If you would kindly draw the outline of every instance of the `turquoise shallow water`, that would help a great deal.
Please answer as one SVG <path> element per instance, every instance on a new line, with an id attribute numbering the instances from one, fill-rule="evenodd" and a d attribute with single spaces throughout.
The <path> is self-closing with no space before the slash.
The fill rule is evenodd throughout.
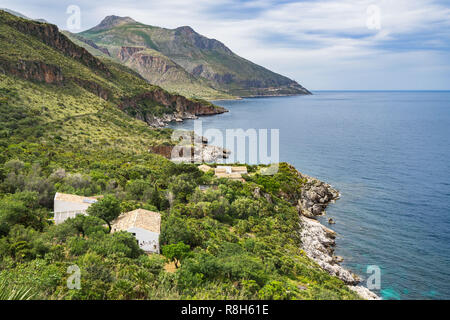
<path id="1" fill-rule="evenodd" d="M 336 254 L 345 257 L 344 265 L 365 278 L 367 265 L 378 265 L 382 270 L 380 294 L 386 299 L 450 299 L 450 92 L 317 92 L 312 96 L 261 98 L 215 102 L 231 111 L 225 114 L 203 118 L 203 129 L 214 128 L 223 129 L 232 128 L 276 128 L 280 130 L 280 160 L 292 163 L 298 170 L 327 182 L 340 190 L 343 197 L 326 211 L 337 223 L 332 227 L 338 234 Z M 193 129 L 193 121 L 170 125 L 175 128 Z"/>

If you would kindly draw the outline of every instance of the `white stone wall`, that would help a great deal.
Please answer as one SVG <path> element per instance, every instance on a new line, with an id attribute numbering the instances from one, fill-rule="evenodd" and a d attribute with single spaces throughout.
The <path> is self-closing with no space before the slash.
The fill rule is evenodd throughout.
<path id="1" fill-rule="evenodd" d="M 142 249 L 147 252 L 159 253 L 159 234 L 154 232 L 148 231 L 144 229 L 138 228 L 129 228 L 127 231 L 133 234 L 135 234 L 135 236 L 141 249 Z"/>
<path id="2" fill-rule="evenodd" d="M 59 200 L 54 200 L 54 220 L 56 224 L 58 224 L 64 222 L 65 220 L 69 218 L 74 217 L 79 214 L 86 211 L 87 209 L 91 204 L 89 203 L 83 203 L 71 202 Z"/>
<path id="3" fill-rule="evenodd" d="M 59 200 L 54 200 L 54 212 L 58 212 L 77 211 L 84 211 L 92 204 L 88 203 L 84 203 L 70 202 Z"/>

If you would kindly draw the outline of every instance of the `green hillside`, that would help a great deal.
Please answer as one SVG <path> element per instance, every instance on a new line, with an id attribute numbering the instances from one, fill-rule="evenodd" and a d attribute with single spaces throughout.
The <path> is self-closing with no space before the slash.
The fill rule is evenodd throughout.
<path id="1" fill-rule="evenodd" d="M 150 26 L 137 22 L 130 18 L 125 18 L 114 16 L 108 16 L 99 25 L 79 34 L 82 36 L 93 41 L 97 44 L 108 48 L 113 57 L 118 57 L 122 47 L 144 47 L 157 51 L 183 68 L 192 76 L 213 88 L 231 95 L 240 96 L 287 95 L 294 94 L 308 94 L 310 92 L 294 81 L 264 68 L 238 56 L 220 42 L 214 39 L 209 39 L 197 33 L 191 27 L 182 27 L 174 29 L 168 29 Z M 153 79 L 150 75 L 146 76 L 147 70 L 133 64 L 133 68 L 146 78 Z M 169 79 L 161 85 L 168 85 Z M 177 82 L 177 77 L 173 77 L 172 81 Z"/>
<path id="2" fill-rule="evenodd" d="M 108 59 L 100 60 L 72 42 L 51 25 L 22 19 L 0 11 L 0 299 L 354 299 L 359 298 L 342 281 L 324 271 L 302 251 L 299 233 L 299 215 L 296 205 L 305 182 L 292 166 L 283 163 L 275 176 L 262 176 L 258 166 L 248 166 L 249 173 L 243 182 L 217 178 L 211 173 L 203 173 L 193 164 L 177 164 L 148 151 L 150 146 L 170 144 L 171 129 L 151 129 L 145 121 L 147 117 L 187 110 L 192 107 L 203 112 L 222 112 L 215 105 L 171 95 L 158 87 L 150 85 L 131 70 Z M 160 241 L 163 254 L 146 255 L 139 247 L 133 235 L 127 232 L 110 233 L 104 225 L 110 221 L 109 214 L 133 210 L 138 208 L 159 211 L 162 217 Z M 55 191 L 88 196 L 103 195 L 97 206 L 98 215 L 80 216 L 55 226 L 51 219 Z M 81 269 L 81 286 L 80 290 L 67 288 L 68 266 Z M 173 104 L 171 99 L 181 101 L 182 105 Z M 199 189 L 205 185 L 210 187 L 205 192 Z"/>

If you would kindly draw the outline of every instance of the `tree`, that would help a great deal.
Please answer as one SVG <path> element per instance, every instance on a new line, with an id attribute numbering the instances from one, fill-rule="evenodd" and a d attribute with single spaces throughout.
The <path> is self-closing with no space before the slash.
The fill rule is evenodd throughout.
<path id="1" fill-rule="evenodd" d="M 93 204 L 87 209 L 87 213 L 92 216 L 97 217 L 103 220 L 107 223 L 110 233 L 111 231 L 111 222 L 119 216 L 121 212 L 120 205 L 120 201 L 112 196 L 108 195 L 101 199 L 97 202 Z"/>
<path id="2" fill-rule="evenodd" d="M 78 215 L 74 218 L 68 219 L 66 222 L 75 228 L 80 235 L 81 233 L 82 237 L 84 237 L 90 234 L 90 233 L 102 230 L 107 230 L 103 227 L 103 223 L 102 220 L 98 217 L 92 216 Z"/>
<path id="3" fill-rule="evenodd" d="M 8 234 L 11 227 L 18 224 L 28 227 L 29 226 L 41 231 L 45 224 L 45 210 L 39 208 L 37 192 L 19 192 L 14 194 L 6 196 L 0 200 L 0 236 Z"/>
<path id="4" fill-rule="evenodd" d="M 165 257 L 174 262 L 176 268 L 180 267 L 178 266 L 179 262 L 184 258 L 188 256 L 190 252 L 190 247 L 182 242 L 177 242 L 179 243 L 167 245 L 162 247 L 162 253 Z"/>

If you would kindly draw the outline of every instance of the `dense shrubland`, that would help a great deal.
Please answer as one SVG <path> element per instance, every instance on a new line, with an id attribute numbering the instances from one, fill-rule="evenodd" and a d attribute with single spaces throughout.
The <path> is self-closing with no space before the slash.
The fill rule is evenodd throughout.
<path id="1" fill-rule="evenodd" d="M 214 299 L 280 299 L 355 298 L 342 282 L 322 271 L 302 253 L 298 233 L 298 214 L 286 195 L 294 197 L 303 182 L 298 179 L 294 169 L 286 164 L 280 165 L 280 172 L 274 176 L 260 176 L 254 166 L 246 183 L 215 178 L 212 174 L 199 171 L 195 165 L 175 164 L 159 156 L 146 153 L 137 155 L 111 151 L 71 150 L 69 159 L 63 156 L 63 150 L 55 144 L 39 148 L 31 143 L 8 144 L 8 139 L 1 139 L 0 188 L 0 281 L 12 288 L 25 288 L 29 298 L 58 299 L 176 299 L 183 298 Z M 160 211 L 162 215 L 162 231 L 160 239 L 163 255 L 145 255 L 137 245 L 132 235 L 126 232 L 110 233 L 104 219 L 100 215 L 79 216 L 60 225 L 52 225 L 52 198 L 57 191 L 89 196 L 102 194 L 117 202 L 109 207 L 120 206 L 120 212 L 141 208 Z M 81 270 L 81 290 L 68 290 L 66 283 L 68 277 L 67 268 L 76 264 Z M 198 185 L 210 185 L 209 189 L 201 191 Z M 166 267 L 171 264 L 175 265 L 173 271 Z"/>
<path id="2" fill-rule="evenodd" d="M 154 143 L 170 142 L 171 129 L 155 130 L 115 109 L 109 107 L 77 116 L 77 107 L 84 105 L 76 100 L 61 107 L 70 115 L 62 117 L 56 104 L 39 96 L 29 101 L 22 97 L 33 97 L 34 84 L 18 80 L 12 84 L 0 74 L 0 84 L 5 85 L 0 93 L 0 284 L 6 291 L 4 297 L 42 299 L 178 299 L 183 298 L 214 299 L 342 299 L 355 297 L 340 280 L 330 276 L 311 261 L 300 249 L 301 244 L 298 234 L 298 214 L 294 206 L 298 199 L 303 182 L 291 166 L 283 163 L 275 176 L 260 175 L 258 166 L 248 166 L 249 175 L 245 176 L 246 183 L 216 179 L 213 174 L 200 172 L 195 165 L 175 164 L 162 157 L 148 152 L 148 146 Z M 110 234 L 106 219 L 100 215 L 78 217 L 56 226 L 51 222 L 54 193 L 58 191 L 88 196 L 103 195 L 116 199 L 121 212 L 142 208 L 162 212 L 162 232 L 160 238 L 163 255 L 147 255 L 142 252 L 131 235 L 125 232 Z M 66 284 L 68 278 L 67 267 L 77 265 L 81 270 L 81 290 L 69 290 Z M 41 92 L 50 94 L 54 88 L 43 87 Z M 201 191 L 199 185 L 208 185 L 209 189 Z"/>

